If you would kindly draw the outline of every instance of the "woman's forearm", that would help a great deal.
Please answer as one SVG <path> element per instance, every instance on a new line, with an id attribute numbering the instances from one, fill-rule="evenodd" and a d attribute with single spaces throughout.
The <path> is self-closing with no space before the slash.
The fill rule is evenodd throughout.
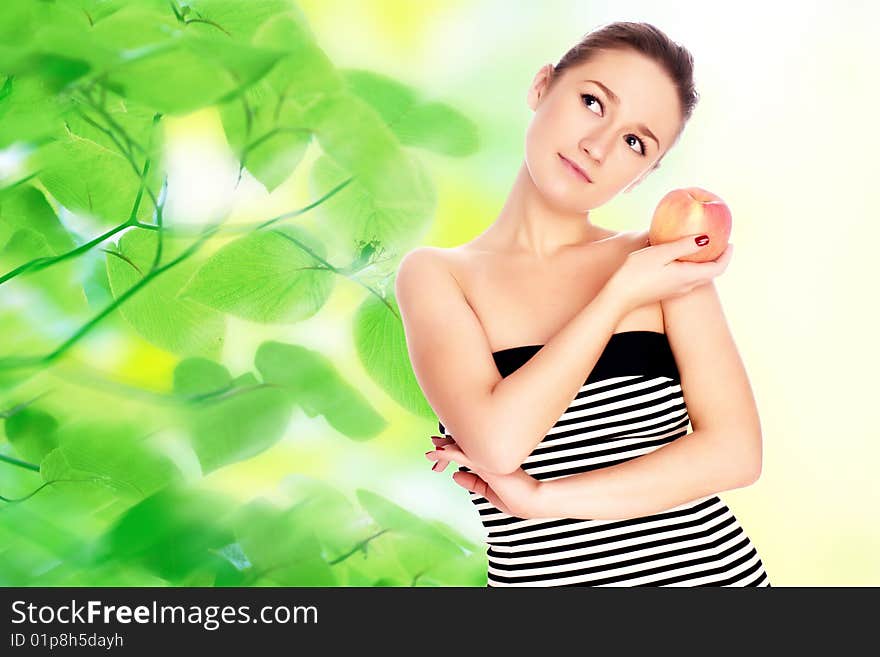
<path id="1" fill-rule="evenodd" d="M 496 384 L 491 394 L 492 434 L 497 437 L 499 451 L 496 456 L 496 472 L 511 472 L 520 466 L 566 410 L 596 364 L 626 309 L 620 298 L 607 285 L 527 362 Z"/>
<path id="2" fill-rule="evenodd" d="M 755 481 L 755 468 L 752 461 L 731 453 L 730 439 L 702 431 L 694 431 L 656 450 L 622 463 L 579 474 L 541 482 L 534 500 L 532 517 L 556 517 L 594 519 L 628 519 L 656 513 L 725 490 L 747 486 Z"/>

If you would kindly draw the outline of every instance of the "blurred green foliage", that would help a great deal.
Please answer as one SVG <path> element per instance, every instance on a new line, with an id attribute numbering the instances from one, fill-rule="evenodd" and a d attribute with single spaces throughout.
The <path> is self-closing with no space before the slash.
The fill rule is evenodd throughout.
<path id="1" fill-rule="evenodd" d="M 389 289 L 400 256 L 417 244 L 432 220 L 437 194 L 413 148 L 460 158 L 479 147 L 474 123 L 454 109 L 377 72 L 337 69 L 321 49 L 301 12 L 291 0 L 6 1 L 0 4 L 0 150 L 23 154 L 21 172 L 0 182 L 0 402 L 5 441 L 0 443 L 0 585 L 98 586 L 340 586 L 485 585 L 485 553 L 445 524 L 422 519 L 375 492 L 358 488 L 355 501 L 320 479 L 290 474 L 279 492 L 285 503 L 258 497 L 241 504 L 199 485 L 209 472 L 252 458 L 283 439 L 294 412 L 324 421 L 313 429 L 363 442 L 377 437 L 389 424 L 329 356 L 298 344 L 268 339 L 246 358 L 253 368 L 234 376 L 221 357 L 250 347 L 227 342 L 229 318 L 281 329 L 321 313 L 341 275 L 361 285 L 365 298 L 351 321 L 356 350 L 371 380 L 403 408 L 424 418 L 434 417 L 412 374 L 398 310 Z M 280 215 L 229 226 L 225 217 L 203 225 L 177 224 L 163 216 L 168 182 L 163 118 L 214 107 L 241 168 L 271 192 L 298 170 L 309 147 L 321 152 L 308 174 L 313 202 Z M 89 348 L 124 354 L 126 345 L 145 341 L 176 362 L 165 390 L 106 378 L 88 361 Z M 99 381 L 103 394 L 77 394 L 76 387 Z M 308 212 L 319 221 L 311 230 L 295 221 Z"/>

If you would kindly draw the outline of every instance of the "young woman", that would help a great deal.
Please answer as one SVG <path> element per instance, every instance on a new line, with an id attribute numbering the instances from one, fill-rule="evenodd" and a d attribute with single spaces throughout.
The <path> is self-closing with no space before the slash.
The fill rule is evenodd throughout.
<path id="1" fill-rule="evenodd" d="M 401 262 L 395 287 L 416 380 L 441 421 L 435 449 L 425 454 L 440 472 L 453 460 L 460 465 L 452 478 L 469 491 L 487 533 L 488 586 L 771 586 L 761 560 L 737 519 L 716 493 L 754 483 L 762 470 L 762 430 L 749 382 L 726 322 L 713 279 L 724 271 L 732 255 L 731 245 L 717 260 L 699 264 L 676 260 L 703 247 L 705 235 L 649 247 L 646 232 L 617 232 L 592 224 L 589 211 L 643 181 L 677 141 L 696 104 L 691 54 L 651 24 L 621 22 L 591 32 L 556 64 L 540 68 L 527 95 L 534 114 L 526 135 L 525 158 L 498 219 L 472 241 L 450 249 L 422 247 L 408 253 Z"/>

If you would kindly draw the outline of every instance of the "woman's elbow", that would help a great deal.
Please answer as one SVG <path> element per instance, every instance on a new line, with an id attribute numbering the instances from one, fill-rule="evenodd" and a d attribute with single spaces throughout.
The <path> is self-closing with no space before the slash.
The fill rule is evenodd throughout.
<path id="1" fill-rule="evenodd" d="M 486 470 L 489 474 L 502 475 L 508 475 L 514 472 L 522 465 L 514 462 L 509 459 L 496 459 L 492 466 Z"/>
<path id="2" fill-rule="evenodd" d="M 744 480 L 743 485 L 745 486 L 753 484 L 760 478 L 762 471 L 762 453 L 759 451 L 748 460 L 746 465 L 743 467 L 744 475 Z"/>
<path id="3" fill-rule="evenodd" d="M 510 441 L 499 441 L 495 444 L 499 449 L 491 455 L 488 459 L 486 471 L 492 474 L 503 475 L 511 474 L 520 468 L 526 457 L 520 458 L 510 447 Z"/>
<path id="4" fill-rule="evenodd" d="M 760 457 L 754 467 L 753 465 L 752 472 L 753 472 L 750 483 L 754 483 L 758 481 L 762 473 L 762 463 Z"/>
<path id="5" fill-rule="evenodd" d="M 506 475 L 512 473 L 518 468 L 520 464 L 511 459 L 509 454 L 491 451 L 473 457 L 467 453 L 468 459 L 476 469 L 480 470 L 489 474 L 498 475 Z"/>
<path id="6" fill-rule="evenodd" d="M 505 475 L 513 472 L 521 465 L 511 457 L 507 450 L 499 451 L 496 446 L 490 445 L 481 445 L 482 449 L 477 449 L 473 446 L 470 450 L 458 440 L 458 446 L 465 454 L 470 465 L 475 469 L 494 475 Z M 477 443 L 467 443 L 474 446 Z"/>

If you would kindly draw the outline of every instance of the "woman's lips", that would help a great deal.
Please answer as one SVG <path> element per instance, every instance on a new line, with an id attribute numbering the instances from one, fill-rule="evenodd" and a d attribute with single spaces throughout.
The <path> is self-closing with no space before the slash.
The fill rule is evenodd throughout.
<path id="1" fill-rule="evenodd" d="M 562 161 L 568 169 L 584 182 L 592 182 L 589 178 L 586 173 L 582 171 L 579 167 L 560 154 L 558 155 Z"/>

